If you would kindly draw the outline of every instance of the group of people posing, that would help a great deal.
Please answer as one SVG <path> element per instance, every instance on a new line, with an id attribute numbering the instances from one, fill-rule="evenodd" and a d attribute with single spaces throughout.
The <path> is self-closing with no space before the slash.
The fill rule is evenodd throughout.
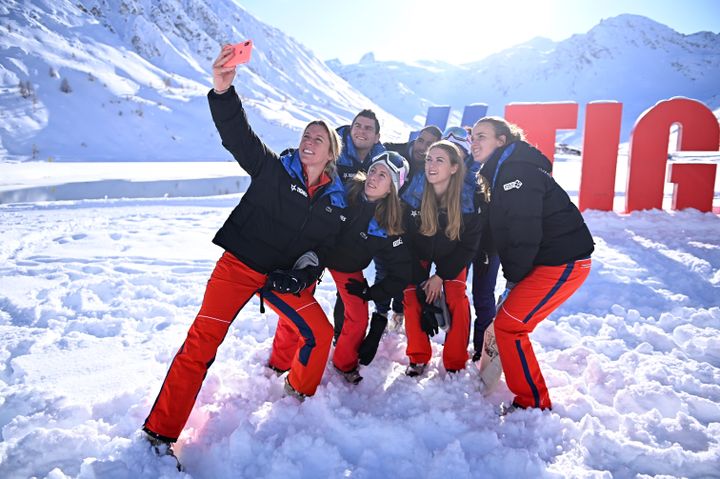
<path id="1" fill-rule="evenodd" d="M 499 117 L 484 117 L 469 128 L 453 127 L 443 132 L 433 126 L 426 127 L 409 143 L 380 143 L 380 123 L 372 110 L 360 111 L 350 125 L 334 129 L 321 119 L 307 123 L 297 147 L 276 155 L 254 132 L 232 83 L 236 69 L 222 66 L 232 54 L 232 46 L 225 46 L 213 65 L 214 88 L 207 94 L 212 117 L 225 147 L 251 177 L 250 186 L 212 241 L 224 249 L 209 279 L 200 310 L 172 363 L 143 428 L 151 443 L 169 445 L 177 440 L 188 418 L 203 381 L 233 320 L 255 294 L 280 316 L 267 366 L 285 378 L 285 392 L 301 400 L 316 393 L 335 340 L 331 364 L 351 384 L 361 381 L 359 366 L 371 363 L 389 318 L 395 326 L 403 324 L 407 338 L 407 376 L 421 376 L 432 357 L 431 338 L 439 331 L 438 304 L 446 308 L 448 318 L 441 362 L 449 374 L 464 370 L 470 359 L 468 348 L 472 331 L 475 361 L 481 356 L 485 331 L 493 321 L 496 341 L 508 387 L 514 395 L 513 407 L 551 409 L 551 399 L 527 334 L 577 290 L 589 274 L 594 241 L 578 210 L 551 176 L 552 163 L 525 140 L 521 130 Z M 313 296 L 318 279 L 326 268 L 338 287 L 333 326 Z M 502 304 L 496 311 L 495 288 L 500 265 L 507 283 Z M 473 269 L 472 294 L 476 320 L 473 328 L 466 284 L 469 267 Z M 363 272 L 374 261 L 376 276 L 370 285 Z M 369 302 L 376 304 L 370 320 Z"/>

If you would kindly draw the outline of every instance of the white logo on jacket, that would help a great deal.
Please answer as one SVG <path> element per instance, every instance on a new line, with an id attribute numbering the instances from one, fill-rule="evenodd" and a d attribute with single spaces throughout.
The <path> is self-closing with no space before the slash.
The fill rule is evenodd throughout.
<path id="1" fill-rule="evenodd" d="M 412 210 L 411 212 L 411 216 L 413 217 L 417 217 L 420 212 L 419 210 Z"/>
<path id="2" fill-rule="evenodd" d="M 342 222 L 345 222 L 347 218 L 345 217 L 347 216 L 341 215 L 339 217 Z"/>
<path id="3" fill-rule="evenodd" d="M 393 247 L 397 247 L 403 244 L 402 238 L 398 238 L 397 240 L 393 241 L 392 245 Z"/>
<path id="4" fill-rule="evenodd" d="M 522 185 L 522 183 L 519 179 L 515 179 L 517 180 L 510 182 L 503 185 L 503 190 L 508 191 L 512 189 L 520 189 Z"/>
<path id="5" fill-rule="evenodd" d="M 292 192 L 296 192 L 307 198 L 308 196 L 307 192 L 303 189 L 294 184 L 292 184 L 291 183 L 290 188 Z"/>
<path id="6" fill-rule="evenodd" d="M 368 237 L 368 235 L 364 232 L 360 232 L 360 236 L 364 239 L 367 239 Z"/>

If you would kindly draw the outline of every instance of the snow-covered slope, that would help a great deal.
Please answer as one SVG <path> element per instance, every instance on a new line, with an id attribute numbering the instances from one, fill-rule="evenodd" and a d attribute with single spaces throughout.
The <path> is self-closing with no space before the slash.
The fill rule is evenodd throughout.
<path id="1" fill-rule="evenodd" d="M 235 84 L 247 106 L 253 125 L 271 146 L 277 149 L 296 144 L 301 127 L 310 119 L 321 117 L 337 125 L 347 123 L 360 108 L 374 108 L 383 119 L 383 135 L 391 139 L 409 128 L 356 91 L 303 46 L 279 30 L 266 25 L 229 0 L 93 0 L 80 2 L 48 0 L 30 2 L 10 0 L 0 3 L 0 158 L 87 160 L 196 160 L 229 158 L 221 146 L 210 119 L 205 96 L 211 84 L 211 65 L 222 44 L 252 38 L 255 44 L 252 61 L 239 69 Z"/>
<path id="2" fill-rule="evenodd" d="M 489 104 L 489 113 L 502 115 L 506 104 L 512 102 L 577 101 L 581 107 L 578 129 L 564 136 L 565 140 L 577 144 L 582 137 L 583 108 L 587 102 L 598 100 L 616 100 L 623 103 L 622 140 L 626 141 L 636 119 L 645 110 L 660 100 L 676 96 L 685 96 L 698 99 L 714 109 L 719 106 L 720 50 L 720 34 L 705 32 L 685 35 L 645 17 L 634 15 L 621 15 L 604 20 L 584 34 L 578 34 L 560 42 L 537 38 L 473 63 L 457 66 L 434 62 L 406 64 L 399 62 L 377 62 L 367 56 L 359 64 L 343 65 L 335 61 L 328 63 L 332 68 L 362 92 L 400 118 L 416 125 L 423 123 L 428 104 L 451 105 L 458 117 L 464 105 L 480 102 Z"/>

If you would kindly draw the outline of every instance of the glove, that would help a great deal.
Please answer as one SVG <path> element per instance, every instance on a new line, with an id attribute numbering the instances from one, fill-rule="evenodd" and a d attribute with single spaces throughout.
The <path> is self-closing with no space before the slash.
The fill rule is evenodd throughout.
<path id="1" fill-rule="evenodd" d="M 441 312 L 440 308 L 426 302 L 426 295 L 420 284 L 416 289 L 416 293 L 421 306 L 421 314 L 420 318 L 421 328 L 429 337 L 432 337 L 439 332 L 439 325 L 437 321 L 436 314 Z"/>
<path id="2" fill-rule="evenodd" d="M 421 329 L 430 337 L 432 337 L 439 332 L 439 326 L 436 315 L 437 314 L 442 312 L 441 309 L 433 305 L 423 304 L 421 312 Z"/>
<path id="3" fill-rule="evenodd" d="M 298 295 L 315 280 L 307 269 L 294 269 L 292 270 L 278 270 L 271 272 L 268 276 L 266 283 L 266 287 L 280 293 L 290 293 Z"/>
<path id="4" fill-rule="evenodd" d="M 380 341 L 388 322 L 387 317 L 376 312 L 372 315 L 369 332 L 360 345 L 358 351 L 359 363 L 363 365 L 369 365 L 375 357 Z"/>
<path id="5" fill-rule="evenodd" d="M 370 288 L 366 280 L 364 278 L 362 282 L 352 278 L 345 284 L 346 289 L 349 293 L 358 297 L 362 299 L 366 302 L 371 299 Z"/>

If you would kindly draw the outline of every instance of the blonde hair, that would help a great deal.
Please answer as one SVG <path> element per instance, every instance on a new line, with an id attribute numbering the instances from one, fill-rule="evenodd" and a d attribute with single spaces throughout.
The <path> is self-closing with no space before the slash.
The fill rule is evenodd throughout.
<path id="1" fill-rule="evenodd" d="M 433 148 L 439 148 L 448 154 L 451 165 L 457 165 L 458 169 L 451 177 L 447 190 L 439 201 L 426 177 L 420 210 L 421 224 L 418 232 L 425 236 L 434 236 L 438 229 L 439 210 L 443 208 L 447 210 L 448 224 L 445 230 L 446 237 L 452 241 L 460 239 L 460 232 L 462 225 L 461 194 L 465 173 L 465 168 L 459 148 L 452 142 L 445 140 L 441 140 L 432 144 L 428 150 L 429 153 Z"/>
<path id="2" fill-rule="evenodd" d="M 474 124 L 473 128 L 481 123 L 489 123 L 493 129 L 496 137 L 505 136 L 505 143 L 508 144 L 515 141 L 525 141 L 526 139 L 524 132 L 518 125 L 509 122 L 503 118 L 495 116 L 487 116 L 480 119 Z"/>
<path id="3" fill-rule="evenodd" d="M 375 210 L 374 216 L 377 222 L 389 235 L 394 236 L 404 233 L 402 226 L 402 209 L 398 193 L 395 188 L 394 184 L 390 181 L 390 191 L 386 196 L 379 200 Z M 357 205 L 360 200 L 360 196 L 364 191 L 364 187 L 367 176 L 364 172 L 359 171 L 352 179 L 348 186 L 348 200 L 351 206 Z"/>
<path id="4" fill-rule="evenodd" d="M 301 139 L 311 126 L 321 126 L 327 134 L 329 139 L 329 149 L 328 151 L 331 157 L 325 167 L 324 172 L 333 179 L 336 175 L 336 163 L 341 151 L 341 139 L 335 130 L 329 127 L 329 125 L 323 120 L 313 120 L 307 124 L 301 136 Z"/>

